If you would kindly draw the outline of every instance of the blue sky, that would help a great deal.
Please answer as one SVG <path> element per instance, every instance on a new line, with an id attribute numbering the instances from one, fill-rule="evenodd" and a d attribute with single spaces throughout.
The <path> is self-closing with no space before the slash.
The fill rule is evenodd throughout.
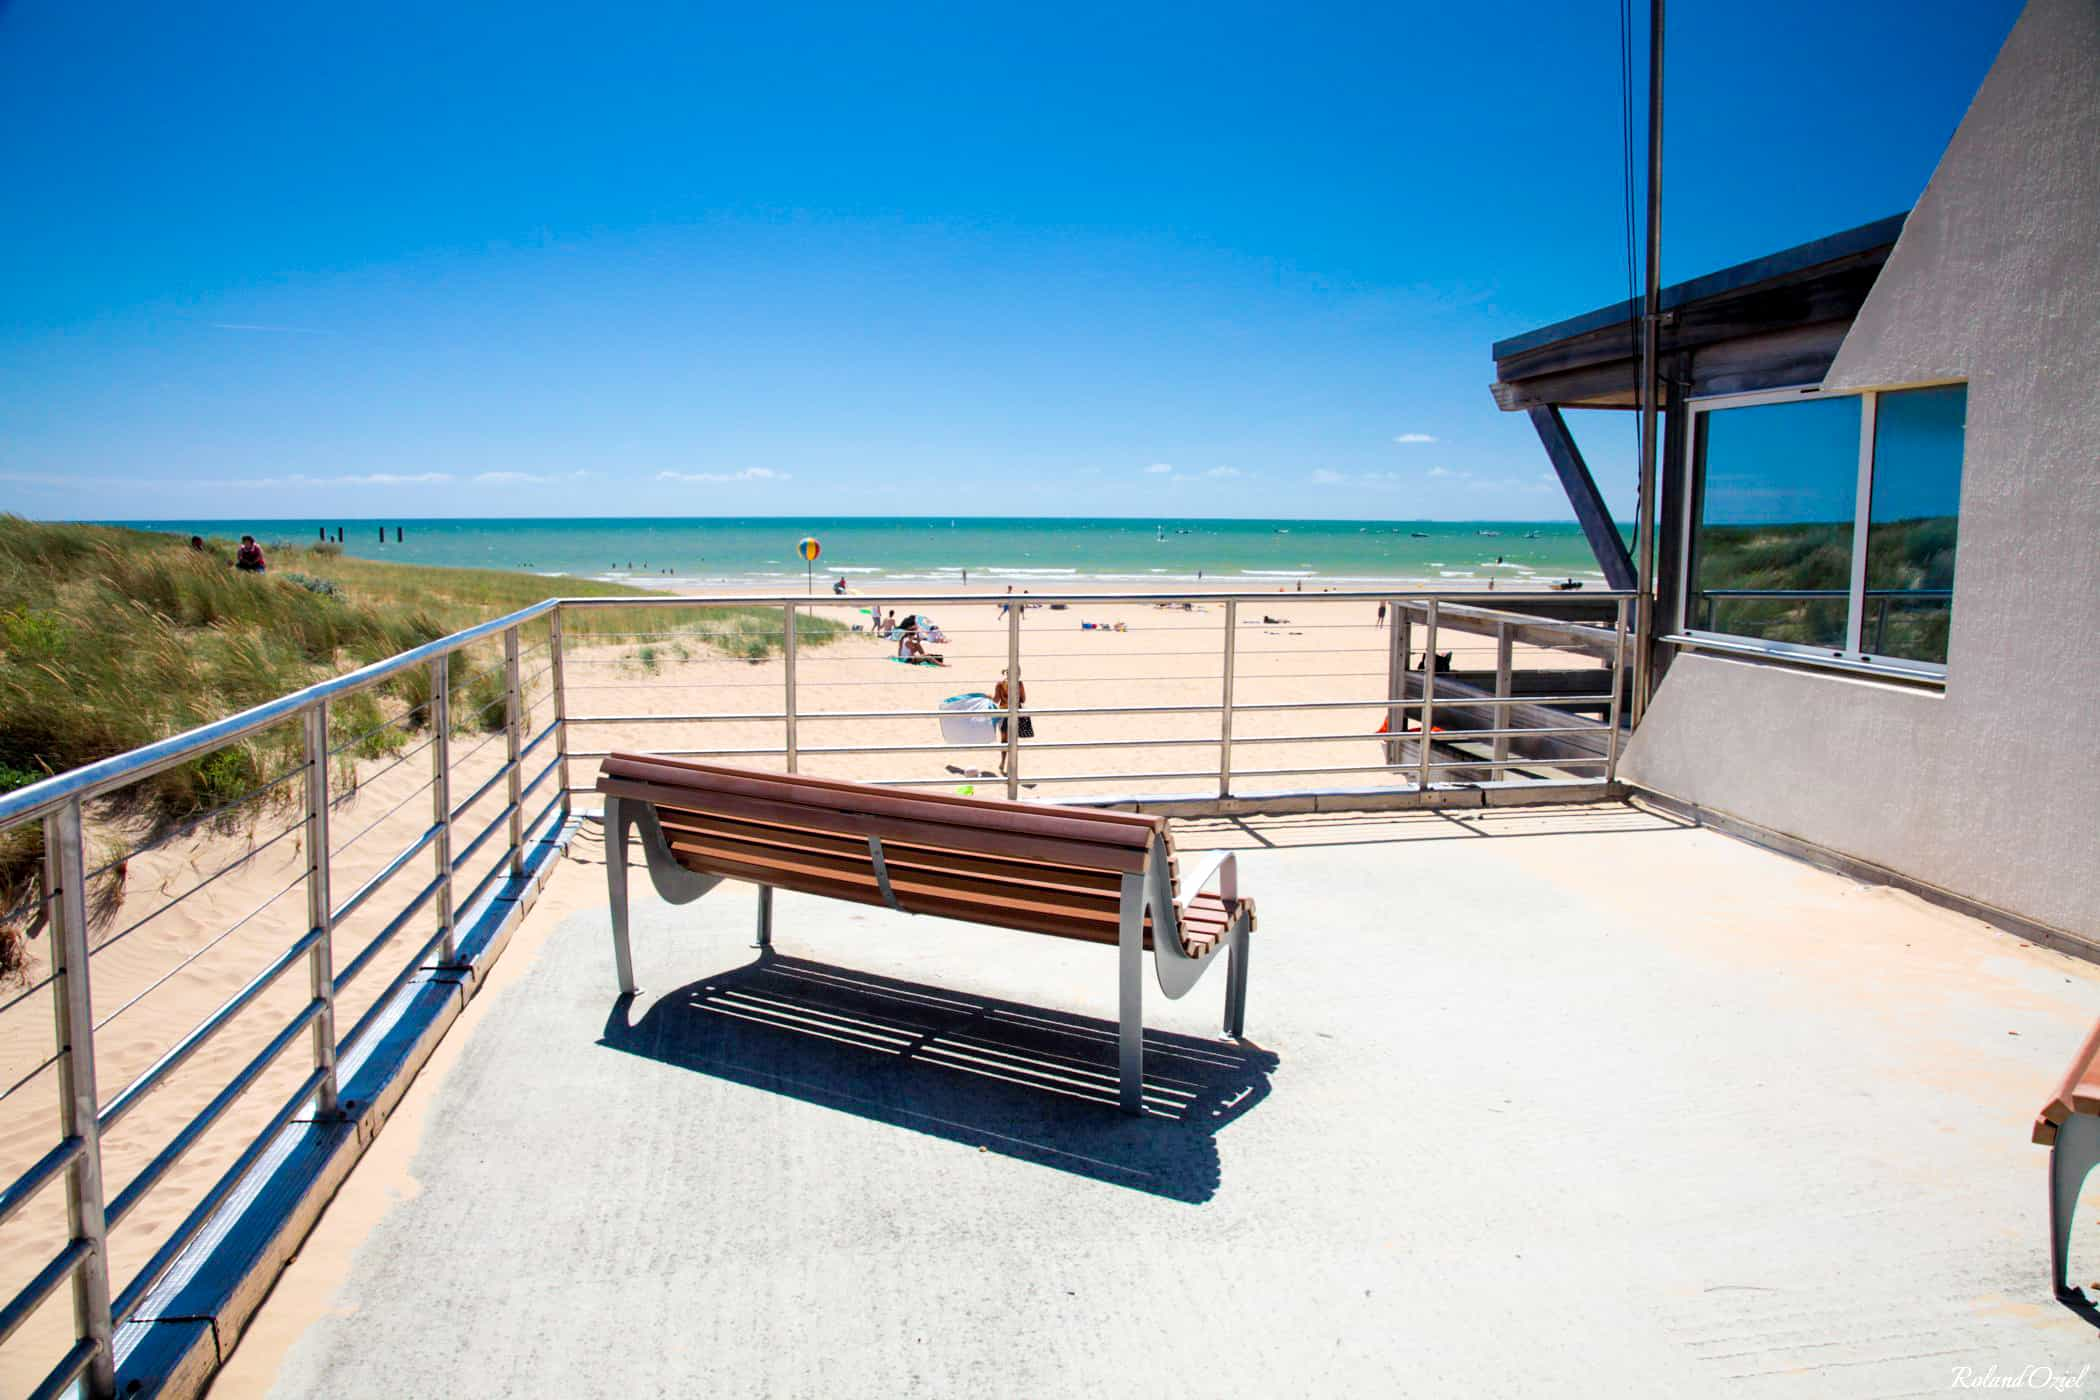
<path id="1" fill-rule="evenodd" d="M 519 6 L 82 5 L 18 0 L 0 11 L 0 508 L 45 517 L 826 513 L 1139 514 L 1560 518 L 1568 513 L 1526 420 L 1493 409 L 1490 342 L 1624 296 L 1616 7 L 1604 5 Z M 2018 11 L 2004 0 L 1830 5 L 1784 0 L 1754 8 L 1679 2 L 1671 12 L 1665 275 L 1675 279 L 1871 220 L 1913 203 Z M 1576 425 L 1614 506 L 1630 506 L 1633 442 L 1622 415 Z"/>

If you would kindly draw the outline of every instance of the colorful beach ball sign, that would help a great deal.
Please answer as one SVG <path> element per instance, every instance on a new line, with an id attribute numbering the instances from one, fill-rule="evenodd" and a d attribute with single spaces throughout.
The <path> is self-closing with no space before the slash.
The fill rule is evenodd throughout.
<path id="1" fill-rule="evenodd" d="M 805 537 L 799 541 L 797 548 L 799 555 L 807 562 L 813 563 L 821 554 L 821 543 L 814 537 Z"/>

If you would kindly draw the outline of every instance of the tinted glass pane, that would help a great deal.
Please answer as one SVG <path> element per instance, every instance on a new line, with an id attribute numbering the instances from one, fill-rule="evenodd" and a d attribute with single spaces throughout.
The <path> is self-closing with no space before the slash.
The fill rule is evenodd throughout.
<path id="1" fill-rule="evenodd" d="M 1695 465 L 1702 483 L 1701 516 L 1696 534 L 1690 624 L 1697 629 L 1837 650 L 1845 643 L 1859 455 L 1860 401 L 1854 396 L 1763 404 L 1698 414 Z"/>
<path id="2" fill-rule="evenodd" d="M 1863 645 L 1872 654 L 1945 664 L 1951 609 L 1966 405 L 1964 385 L 1881 394 L 1876 411 L 1872 501 L 1869 523 Z"/>

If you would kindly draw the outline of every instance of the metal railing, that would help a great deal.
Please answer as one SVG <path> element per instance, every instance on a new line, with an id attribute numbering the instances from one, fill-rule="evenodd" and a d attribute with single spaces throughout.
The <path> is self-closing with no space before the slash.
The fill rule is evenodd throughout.
<path id="1" fill-rule="evenodd" d="M 438 966 L 453 961 L 456 917 L 501 875 L 521 872 L 526 836 L 569 802 L 557 791 L 530 817 L 525 804 L 555 768 L 525 782 L 526 758 L 560 730 L 559 712 L 538 735 L 527 735 L 517 667 L 520 629 L 558 610 L 549 600 L 179 736 L 50 778 L 0 797 L 0 833 L 40 823 L 45 869 L 36 916 L 48 939 L 56 1054 L 30 1074 L 56 1069 L 59 1104 L 58 1143 L 0 1191 L 0 1222 L 8 1221 L 53 1183 L 64 1183 L 67 1243 L 0 1306 L 0 1343 L 5 1341 L 61 1287 L 71 1284 L 74 1340 L 32 1394 L 58 1395 L 77 1382 L 94 1398 L 115 1394 L 114 1335 L 221 1206 L 278 1131 L 303 1114 L 322 1120 L 340 1116 L 338 1064 L 371 1033 L 393 994 L 436 956 Z M 137 783 L 286 724 L 299 726 L 299 768 L 262 786 L 271 789 L 299 774 L 306 931 L 112 1096 L 98 1086 L 85 822 L 96 805 L 118 801 Z M 430 822 L 345 899 L 330 879 L 335 859 L 352 842 L 331 845 L 330 815 L 342 798 L 331 790 L 330 706 L 426 667 L 432 800 Z M 305 964 L 309 997 L 217 1094 L 116 1191 L 104 1177 L 104 1135 L 292 970 Z M 234 1161 L 117 1292 L 110 1274 L 110 1235 L 248 1089 L 304 1040 L 312 1065 Z M 454 833 L 481 794 L 454 806 L 449 661 L 467 646 L 496 637 L 505 645 L 504 760 L 491 781 L 503 784 L 505 806 L 455 852 Z M 335 926 L 376 899 L 426 850 L 434 851 L 432 873 L 353 960 L 335 964 Z M 337 997 L 434 903 L 428 931 L 346 1034 L 336 1026 Z M 508 838 L 507 852 L 464 900 L 454 900 L 453 881 L 475 852 L 499 832 Z M 165 904 L 99 946 L 105 947 L 166 911 Z M 215 875 L 174 897 L 170 904 L 208 885 Z M 262 788 L 226 805 L 257 800 Z"/>
<path id="2" fill-rule="evenodd" d="M 63 1286 L 72 1287 L 73 1341 L 33 1393 L 115 1393 L 115 1336 L 289 1123 L 342 1117 L 340 1066 L 371 1037 L 396 994 L 419 973 L 455 964 L 462 921 L 497 881 L 524 875 L 527 843 L 585 787 L 575 766 L 607 751 L 577 746 L 572 728 L 729 723 L 779 725 L 778 745 L 660 750 L 777 762 L 790 771 L 847 754 L 916 755 L 959 747 L 924 743 L 811 744 L 810 724 L 941 718 L 938 707 L 811 707 L 807 692 L 843 683 L 810 680 L 800 639 L 813 612 L 876 599 L 661 596 L 548 600 L 196 730 L 0 795 L 0 834 L 40 823 L 45 869 L 35 920 L 47 929 L 56 1054 L 0 1094 L 0 1101 L 46 1069 L 56 1070 L 58 1141 L 0 1192 L 2 1223 L 55 1183 L 64 1184 L 66 1243 L 0 1306 L 1 1343 Z M 1291 606 L 1382 605 L 1388 620 L 1376 646 L 1334 649 L 1381 657 L 1368 698 L 1248 700 L 1250 653 L 1241 641 L 1243 606 L 1278 604 L 1276 593 L 1028 595 L 1012 605 L 1156 603 L 1220 608 L 1216 673 L 1169 678 L 1217 698 L 1146 704 L 1140 675 L 1108 704 L 1022 705 L 1027 663 L 1046 656 L 1020 606 L 1006 605 L 987 634 L 985 657 L 1002 657 L 1010 683 L 997 741 L 973 746 L 1003 757 L 1003 791 L 1016 798 L 1026 783 L 1101 782 L 1112 770 L 1023 773 L 1035 753 L 1114 759 L 1134 751 L 1215 748 L 1214 765 L 1114 775 L 1117 782 L 1197 782 L 1219 798 L 1258 798 L 1260 781 L 1381 775 L 1404 794 L 1536 779 L 1602 791 L 1616 777 L 1630 594 L 1591 594 L 1580 603 L 1607 616 L 1579 623 L 1525 611 L 1569 606 L 1566 594 L 1499 595 L 1490 611 L 1479 594 L 1360 591 L 1293 595 Z M 112 1096 L 98 1086 L 91 958 L 293 832 L 303 841 L 303 869 L 272 901 L 304 885 L 303 931 Z M 298 726 L 298 764 L 192 823 L 192 829 L 243 803 L 294 793 L 300 820 L 98 944 L 91 943 L 90 884 L 123 862 L 88 869 L 88 821 L 143 781 L 289 724 Z M 606 610 L 699 609 L 777 612 L 778 672 L 724 689 L 780 686 L 777 703 L 682 713 L 594 713 L 580 695 L 634 690 L 633 679 L 579 683 L 572 673 L 618 642 L 677 633 L 611 633 L 593 626 Z M 299 964 L 307 968 L 306 999 L 118 1190 L 105 1177 L 104 1135 Z M 354 793 L 338 790 L 331 767 L 371 732 L 330 745 L 334 707 L 421 670 L 428 698 L 387 722 L 428 729 L 429 778 L 357 833 L 337 842 L 330 820 Z M 311 1064 L 242 1150 L 120 1288 L 112 1277 L 110 1235 L 237 1101 L 302 1041 Z M 501 728 L 461 755 L 454 662 L 475 643 L 501 643 Z M 1163 716 L 1208 727 L 1201 734 L 1022 742 L 1022 717 Z M 1571 652 L 1593 664 L 1597 684 L 1578 693 L 1521 694 L 1513 684 L 1516 645 Z M 1378 739 L 1383 761 L 1247 768 L 1249 751 Z M 1256 717 L 1368 710 L 1385 715 L 1385 733 L 1250 733 Z M 404 841 L 345 894 L 336 881 L 341 853 L 392 820 L 413 824 Z M 427 873 L 358 952 L 338 961 L 339 930 L 354 914 L 371 918 L 428 851 Z M 1459 633 L 1492 640 L 1492 682 L 1474 683 L 1439 663 L 1439 647 Z M 346 1032 L 337 1022 L 339 998 L 393 949 L 392 973 Z M 452 781 L 499 737 L 502 760 L 456 802 Z M 908 605 L 988 610 L 1006 599 L 914 596 Z M 177 972 L 250 923 L 268 900 L 178 963 Z M 954 777 L 905 772 L 872 779 L 899 786 L 953 784 Z M 531 732 L 532 695 L 543 680 L 552 713 Z M 489 867 L 465 892 L 457 888 L 480 856 Z M 425 785 L 429 790 L 428 822 L 410 812 Z M 392 774 L 417 757 L 413 749 L 378 771 Z M 527 648 L 524 631 L 545 624 L 545 640 Z M 501 809 L 467 820 L 500 793 Z M 1150 654 L 1202 657 L 1203 648 Z"/>

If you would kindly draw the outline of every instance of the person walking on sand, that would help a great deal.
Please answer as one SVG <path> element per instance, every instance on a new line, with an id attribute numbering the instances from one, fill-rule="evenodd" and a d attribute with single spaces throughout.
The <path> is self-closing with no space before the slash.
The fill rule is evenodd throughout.
<path id="1" fill-rule="evenodd" d="M 1025 682 L 1020 682 L 1015 690 L 1009 691 L 1010 670 L 1002 670 L 1000 681 L 996 685 L 992 697 L 995 709 L 1001 713 L 997 723 L 997 731 L 1000 744 L 999 776 L 1007 776 L 1008 757 L 1006 712 L 1010 705 L 1017 711 L 1027 703 Z M 1026 739 L 1035 736 L 1032 718 L 1021 712 L 1018 716 L 1017 738 Z"/>
<path id="2" fill-rule="evenodd" d="M 1377 613 L 1377 625 L 1381 628 L 1385 626 L 1387 618 L 1387 602 L 1381 601 L 1378 606 Z"/>
<path id="3" fill-rule="evenodd" d="M 264 573 L 267 569 L 267 563 L 262 550 L 252 535 L 243 534 L 234 562 L 236 569 L 243 572 Z"/>

